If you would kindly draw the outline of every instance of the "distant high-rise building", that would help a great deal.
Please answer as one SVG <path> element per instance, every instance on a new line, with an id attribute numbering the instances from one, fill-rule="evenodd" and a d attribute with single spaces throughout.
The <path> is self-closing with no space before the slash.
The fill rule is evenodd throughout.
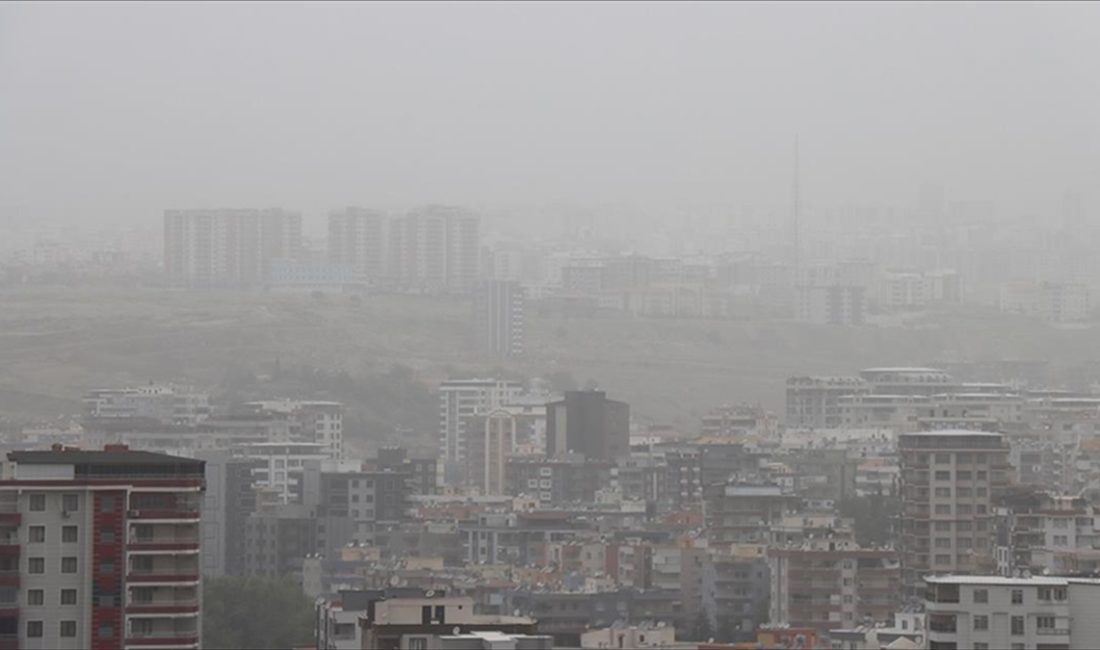
<path id="1" fill-rule="evenodd" d="M 357 278 L 374 283 L 381 281 L 386 274 L 386 217 L 381 211 L 357 207 L 350 207 L 330 212 L 328 224 L 328 249 L 329 263 L 335 267 L 351 269 Z"/>
<path id="2" fill-rule="evenodd" d="M 444 481 L 449 484 L 460 481 L 467 459 L 468 442 L 466 428 L 471 417 L 488 413 L 511 401 L 522 392 L 522 386 L 516 382 L 494 379 L 447 380 L 440 385 L 440 427 L 441 459 L 444 464 Z"/>
<path id="3" fill-rule="evenodd" d="M 400 287 L 418 291 L 458 293 L 472 291 L 478 277 L 480 244 L 479 217 L 460 208 L 447 206 L 426 206 L 391 221 L 389 237 L 389 258 L 390 274 Z"/>
<path id="4" fill-rule="evenodd" d="M 525 290 L 518 282 L 510 281 L 487 280 L 479 283 L 474 302 L 474 315 L 475 331 L 480 348 L 496 357 L 515 357 L 523 355 L 525 340 Z"/>
<path id="5" fill-rule="evenodd" d="M 629 404 L 607 399 L 603 391 L 587 390 L 583 391 L 566 391 L 563 400 L 547 404 L 547 455 L 551 457 L 572 452 L 582 454 L 588 459 L 610 461 L 629 453 L 629 427 L 630 423 Z"/>
<path id="6" fill-rule="evenodd" d="M 5 647 L 34 648 L 89 648 L 95 650 L 151 648 L 197 648 L 201 647 L 202 567 L 200 561 L 200 524 L 205 471 L 201 461 L 110 446 L 101 451 L 84 451 L 55 445 L 52 450 L 10 452 L 0 495 L 0 525 L 8 546 L 0 563 L 0 574 L 7 578 L 0 592 L 0 627 L 11 640 Z"/>
<path id="7" fill-rule="evenodd" d="M 990 573 L 995 567 L 993 553 L 995 500 L 1009 479 L 1008 446 L 1001 434 L 964 430 L 947 430 L 901 434 L 898 441 L 901 506 L 900 547 L 904 586 L 909 594 L 921 593 L 924 575 L 933 574 Z"/>
<path id="8" fill-rule="evenodd" d="M 505 410 L 498 409 L 485 414 L 469 418 L 466 423 L 467 451 L 466 483 L 480 489 L 483 495 L 498 495 L 506 493 L 506 467 L 508 458 L 512 455 L 515 444 L 517 421 L 516 417 Z"/>
<path id="9" fill-rule="evenodd" d="M 220 209 L 216 210 L 167 210 L 164 214 L 164 256 L 166 276 L 169 286 L 200 287 L 242 287 L 262 285 L 269 280 L 273 260 L 300 258 L 302 253 L 301 214 L 280 209 Z"/>

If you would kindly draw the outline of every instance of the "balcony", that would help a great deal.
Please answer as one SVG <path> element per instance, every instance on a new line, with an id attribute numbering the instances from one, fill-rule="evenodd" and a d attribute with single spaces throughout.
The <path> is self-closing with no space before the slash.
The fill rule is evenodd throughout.
<path id="1" fill-rule="evenodd" d="M 175 647 L 198 647 L 199 637 L 196 632 L 192 632 L 176 635 L 170 632 L 153 632 L 148 634 L 140 633 L 132 633 L 126 637 L 124 644 L 125 648 L 153 648 L 166 646 Z"/>
<path id="2" fill-rule="evenodd" d="M 197 599 L 187 599 L 175 600 L 165 599 L 161 601 L 133 603 L 126 607 L 127 615 L 141 616 L 194 615 L 199 614 L 199 604 Z"/>
<path id="3" fill-rule="evenodd" d="M 156 583 L 160 584 L 179 583 L 194 583 L 199 581 L 199 569 L 195 567 L 184 567 L 174 568 L 168 567 L 151 570 L 144 570 L 132 569 L 126 576 L 127 581 L 133 583 Z"/>
<path id="4" fill-rule="evenodd" d="M 1060 628 L 1036 627 L 1036 634 L 1040 636 L 1070 636 L 1070 628 Z"/>
<path id="5" fill-rule="evenodd" d="M 155 520 L 170 521 L 199 521 L 200 514 L 197 508 L 193 509 L 132 509 L 128 511 L 127 515 L 130 520 L 146 520 L 151 521 Z"/>

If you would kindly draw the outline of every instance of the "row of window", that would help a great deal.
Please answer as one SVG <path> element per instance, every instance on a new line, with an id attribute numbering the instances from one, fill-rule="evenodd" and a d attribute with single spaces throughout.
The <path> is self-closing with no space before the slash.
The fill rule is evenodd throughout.
<path id="1" fill-rule="evenodd" d="M 45 557 L 28 557 L 28 574 L 45 574 Z M 61 557 L 61 573 L 66 574 L 73 574 L 77 573 L 77 557 L 73 556 Z"/>
<path id="2" fill-rule="evenodd" d="M 46 526 L 38 525 L 28 527 L 28 543 L 45 543 L 47 539 L 46 530 Z M 74 543 L 78 542 L 78 527 L 73 525 L 67 525 L 61 527 L 61 541 L 64 543 Z M 114 531 L 109 529 L 110 536 L 110 540 L 103 541 L 113 541 L 114 537 Z"/>
<path id="3" fill-rule="evenodd" d="M 27 606 L 41 606 L 45 605 L 45 590 L 41 589 L 29 589 L 27 592 Z M 60 589 L 59 605 L 77 605 L 77 589 Z"/>
<path id="4" fill-rule="evenodd" d="M 43 493 L 30 493 L 28 500 L 28 509 L 32 512 L 42 512 L 46 511 L 47 505 L 47 494 Z M 61 509 L 68 512 L 78 512 L 80 500 L 78 494 L 65 493 L 61 495 Z M 100 500 L 99 512 L 110 513 L 115 511 L 117 506 L 116 497 L 108 495 L 99 496 Z M 156 498 L 161 498 L 160 495 L 150 495 Z M 139 497 L 144 495 L 135 495 L 135 500 Z"/>
<path id="5" fill-rule="evenodd" d="M 29 495 L 29 510 L 33 512 L 41 512 L 46 511 L 47 495 L 43 493 L 33 493 Z M 79 494 L 61 494 L 62 502 L 61 506 L 64 511 L 75 512 L 79 510 Z"/>
<path id="6" fill-rule="evenodd" d="M 26 628 L 26 636 L 29 638 L 39 638 L 43 637 L 44 629 L 44 622 L 40 620 L 28 620 Z M 64 620 L 59 622 L 59 637 L 68 638 L 76 637 L 77 623 L 71 620 Z M 113 627 L 112 632 L 109 636 L 113 636 Z"/>

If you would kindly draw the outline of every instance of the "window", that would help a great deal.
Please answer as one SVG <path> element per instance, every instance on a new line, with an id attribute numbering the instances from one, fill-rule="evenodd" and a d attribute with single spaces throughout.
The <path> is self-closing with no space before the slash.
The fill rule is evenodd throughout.
<path id="1" fill-rule="evenodd" d="M 935 471 L 935 480 L 940 481 L 947 481 L 951 480 L 951 471 Z"/>
<path id="2" fill-rule="evenodd" d="M 951 522 L 943 521 L 935 521 L 934 524 L 934 530 L 937 532 L 951 532 Z"/>
<path id="3" fill-rule="evenodd" d="M 113 561 L 107 561 L 100 562 L 99 569 L 99 573 L 102 575 L 109 575 L 114 573 L 115 567 Z"/>
<path id="4" fill-rule="evenodd" d="M 1014 636 L 1020 636 L 1025 634 L 1025 618 L 1022 616 L 1011 616 L 1011 628 L 1010 633 Z"/>
<path id="5" fill-rule="evenodd" d="M 935 548 L 942 549 L 950 549 L 952 545 L 952 540 L 949 538 L 935 538 Z"/>
<path id="6" fill-rule="evenodd" d="M 354 503 L 358 503 L 360 499 L 359 498 L 359 494 L 353 494 L 350 500 Z"/>
<path id="7" fill-rule="evenodd" d="M 1023 590 L 1017 589 L 1011 590 L 1011 603 L 1015 605 L 1019 605 L 1023 604 Z"/>
<path id="8" fill-rule="evenodd" d="M 951 488 L 947 487 L 936 487 L 935 490 L 935 496 L 941 498 L 949 498 L 951 495 Z"/>
<path id="9" fill-rule="evenodd" d="M 936 554 L 934 560 L 935 558 L 935 564 L 940 565 L 951 565 L 951 555 L 943 554 Z"/>
<path id="10" fill-rule="evenodd" d="M 75 494 L 62 494 L 62 510 L 69 512 L 77 512 L 79 509 L 79 495 Z"/>
<path id="11" fill-rule="evenodd" d="M 100 512 L 107 513 L 115 512 L 116 503 L 115 502 L 115 497 L 106 495 L 100 497 Z"/>
<path id="12" fill-rule="evenodd" d="M 935 514 L 940 515 L 951 515 L 951 506 L 948 504 L 937 504 L 935 507 Z"/>
<path id="13" fill-rule="evenodd" d="M 977 471 L 976 474 L 976 479 L 979 481 L 985 481 L 987 478 L 987 472 L 985 471 Z"/>
<path id="14" fill-rule="evenodd" d="M 98 638 L 110 638 L 114 637 L 114 629 L 113 625 L 107 624 L 101 625 L 98 629 Z"/>
<path id="15" fill-rule="evenodd" d="M 971 538 L 959 537 L 961 538 L 957 538 L 957 547 L 960 549 L 966 549 L 971 548 L 972 544 Z"/>
<path id="16" fill-rule="evenodd" d="M 988 615 L 975 615 L 973 618 L 973 631 L 984 631 L 988 630 Z"/>
<path id="17" fill-rule="evenodd" d="M 45 543 L 45 526 L 29 526 L 29 536 L 28 541 L 31 543 Z"/>
<path id="18" fill-rule="evenodd" d="M 853 601 L 853 597 L 850 595 L 844 595 L 843 598 L 843 602 L 846 604 L 851 604 Z"/>
<path id="19" fill-rule="evenodd" d="M 27 593 L 27 604 L 30 606 L 40 606 L 44 604 L 44 590 L 40 589 L 30 589 Z"/>
<path id="20" fill-rule="evenodd" d="M 1056 546 L 1068 546 L 1068 537 L 1065 535 L 1053 535 L 1053 544 Z"/>
<path id="21" fill-rule="evenodd" d="M 68 620 L 60 621 L 60 637 L 65 638 L 69 638 L 76 637 L 76 621 Z"/>
<path id="22" fill-rule="evenodd" d="M 28 560 L 28 573 L 33 574 L 44 574 L 45 560 L 43 557 L 30 557 Z"/>
<path id="23" fill-rule="evenodd" d="M 988 589 L 975 589 L 973 592 L 973 603 L 988 603 Z"/>
<path id="24" fill-rule="evenodd" d="M 71 526 L 67 525 L 62 527 L 62 543 L 74 543 L 78 541 L 77 526 Z"/>
<path id="25" fill-rule="evenodd" d="M 1053 589 L 1054 600 L 1059 601 L 1066 601 L 1066 591 L 1065 587 L 1057 587 Z"/>
<path id="26" fill-rule="evenodd" d="M 972 474 L 970 470 L 960 470 L 956 472 L 956 479 L 959 481 L 970 481 L 972 477 Z"/>
<path id="27" fill-rule="evenodd" d="M 408 639 L 408 650 L 427 650 L 427 639 L 420 637 L 414 637 Z"/>
<path id="28" fill-rule="evenodd" d="M 1055 629 L 1055 617 L 1053 616 L 1044 615 L 1044 616 L 1036 616 L 1036 628 L 1040 630 L 1047 629 Z"/>
<path id="29" fill-rule="evenodd" d="M 116 541 L 115 530 L 111 528 L 105 528 L 100 531 L 100 541 L 103 543 L 113 543 Z"/>
<path id="30" fill-rule="evenodd" d="M 40 512 L 45 511 L 46 507 L 46 495 L 41 493 L 37 494 L 29 494 L 29 511 Z M 32 622 L 28 622 L 29 625 Z"/>
<path id="31" fill-rule="evenodd" d="M 971 489 L 967 487 L 959 487 L 957 490 L 957 497 L 971 497 Z"/>
<path id="32" fill-rule="evenodd" d="M 77 589 L 62 589 L 60 595 L 60 605 L 77 605 Z"/>
<path id="33" fill-rule="evenodd" d="M 956 512 L 960 515 L 967 514 L 967 515 L 971 514 L 972 509 L 969 504 L 958 504 L 956 507 Z"/>
<path id="34" fill-rule="evenodd" d="M 951 455 L 943 453 L 938 453 L 934 455 L 934 459 L 936 464 L 951 464 Z"/>
<path id="35" fill-rule="evenodd" d="M 27 621 L 26 636 L 30 638 L 39 638 L 43 636 L 43 622 L 39 620 Z"/>
<path id="36" fill-rule="evenodd" d="M 989 650 L 989 646 L 988 643 L 976 642 L 972 644 L 974 650 Z"/>
<path id="37" fill-rule="evenodd" d="M 61 573 L 68 574 L 72 574 L 77 573 L 77 557 L 63 557 L 61 561 Z"/>
<path id="38" fill-rule="evenodd" d="M 978 504 L 975 508 L 975 512 L 978 514 L 982 515 L 986 514 L 987 510 L 987 509 L 986 505 L 982 504 Z"/>
<path id="39" fill-rule="evenodd" d="M 977 497 L 986 497 L 987 495 L 987 488 L 983 487 L 979 487 L 974 490 Z"/>

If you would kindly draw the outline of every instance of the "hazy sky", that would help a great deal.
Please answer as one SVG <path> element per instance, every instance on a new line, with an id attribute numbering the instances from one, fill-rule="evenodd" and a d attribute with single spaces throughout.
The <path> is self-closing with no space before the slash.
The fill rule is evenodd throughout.
<path id="1" fill-rule="evenodd" d="M 0 205 L 31 217 L 63 216 L 86 220 L 159 220 L 162 208 L 281 205 L 316 213 L 341 204 L 399 205 L 420 202 L 785 202 L 789 191 L 793 135 L 802 141 L 806 201 L 912 202 L 922 180 L 941 179 L 953 197 L 994 199 L 1008 212 L 1046 210 L 1066 188 L 1100 186 L 1100 4 L 1043 4 L 590 4 L 174 4 L 0 3 Z"/>

